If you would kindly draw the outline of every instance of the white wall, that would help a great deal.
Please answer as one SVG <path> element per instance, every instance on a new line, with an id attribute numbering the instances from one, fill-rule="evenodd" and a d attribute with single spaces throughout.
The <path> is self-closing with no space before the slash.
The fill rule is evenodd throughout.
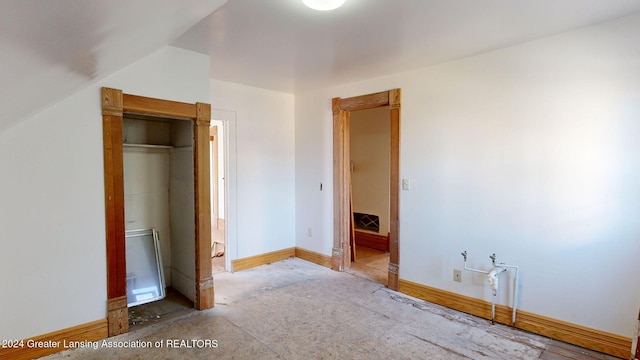
<path id="1" fill-rule="evenodd" d="M 166 47 L 69 97 L 40 113 L 0 133 L 0 168 L 2 172 L 2 186 L 0 190 L 0 238 L 2 249 L 0 253 L 0 276 L 4 294 L 0 299 L 0 323 L 12 326 L 0 326 L 0 339 L 21 339 L 85 323 L 106 317 L 106 264 L 103 161 L 100 86 L 120 88 L 129 93 L 188 102 L 209 102 L 209 65 L 207 56 L 171 47 Z"/>
<path id="2" fill-rule="evenodd" d="M 195 302 L 196 293 L 195 250 L 195 210 L 194 206 L 195 200 L 194 177 L 193 124 L 189 121 L 173 121 L 172 126 L 173 148 L 170 153 L 169 195 L 171 231 L 171 285 L 190 300 Z"/>
<path id="3" fill-rule="evenodd" d="M 235 168 L 228 170 L 236 174 L 236 184 L 225 184 L 238 189 L 235 200 L 237 208 L 226 214 L 228 221 L 233 221 L 230 217 L 236 216 L 237 237 L 230 234 L 228 246 L 232 248 L 229 252 L 231 259 L 242 258 L 295 246 L 294 231 L 295 222 L 294 201 L 295 194 L 294 183 L 294 96 L 289 94 L 215 80 L 210 81 L 210 99 L 213 110 L 222 110 L 235 113 L 235 139 L 230 139 L 236 156 Z M 238 243 L 232 244 L 234 237 Z"/>
<path id="4" fill-rule="evenodd" d="M 154 228 L 158 231 L 166 286 L 171 286 L 171 249 L 169 191 L 170 157 L 169 148 L 154 148 L 131 146 L 126 144 L 171 145 L 171 124 L 167 121 L 154 121 L 126 118 L 123 119 L 123 165 L 125 217 L 125 231 Z"/>
<path id="5" fill-rule="evenodd" d="M 350 158 L 353 165 L 351 174 L 353 211 L 365 214 L 377 215 L 379 219 L 379 234 L 387 237 L 390 227 L 390 185 L 389 181 L 390 171 L 390 112 L 389 107 L 376 108 L 351 112 L 350 118 Z"/>
<path id="6" fill-rule="evenodd" d="M 125 147 L 123 153 L 124 169 L 125 213 L 125 231 L 155 228 L 158 232 L 166 287 L 171 286 L 171 248 L 169 190 L 170 158 L 169 149 Z"/>
<path id="7" fill-rule="evenodd" d="M 354 96 L 402 87 L 401 154 L 401 177 L 411 179 L 411 190 L 400 192 L 400 278 L 490 301 L 490 292 L 483 278 L 464 273 L 462 283 L 452 282 L 452 269 L 462 267 L 461 250 L 468 250 L 471 267 L 489 268 L 489 254 L 496 252 L 498 260 L 521 266 L 521 308 L 526 311 L 630 337 L 633 333 L 640 303 L 640 241 L 640 208 L 637 200 L 640 195 L 640 48 L 635 44 L 640 36 L 640 14 L 607 23 L 420 70 L 296 95 L 296 245 L 330 255 L 332 244 L 332 169 L 331 98 Z M 306 237 L 307 226 L 322 229 L 311 238 Z M 323 181 L 328 191 L 318 192 L 317 182 Z M 508 301 L 504 290 L 499 297 L 500 304 Z"/>
<path id="8" fill-rule="evenodd" d="M 171 272 L 172 286 L 186 297 L 195 302 L 195 236 L 194 205 L 193 148 L 189 147 L 173 148 L 171 153 L 170 178 L 171 229 Z"/>

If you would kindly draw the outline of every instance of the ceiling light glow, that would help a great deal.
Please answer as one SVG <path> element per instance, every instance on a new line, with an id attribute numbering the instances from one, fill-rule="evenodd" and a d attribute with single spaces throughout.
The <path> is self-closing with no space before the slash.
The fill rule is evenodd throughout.
<path id="1" fill-rule="evenodd" d="M 302 0 L 304 4 L 310 8 L 321 11 L 326 11 L 335 9 L 341 6 L 345 3 L 345 0 Z"/>

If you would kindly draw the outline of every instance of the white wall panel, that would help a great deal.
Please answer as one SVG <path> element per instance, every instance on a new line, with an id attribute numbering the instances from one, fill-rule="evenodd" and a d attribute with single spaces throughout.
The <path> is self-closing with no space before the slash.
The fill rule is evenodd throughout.
<path id="1" fill-rule="evenodd" d="M 452 270 L 463 266 L 460 252 L 467 249 L 471 266 L 487 269 L 491 264 L 488 256 L 495 252 L 499 260 L 522 267 L 520 308 L 530 312 L 630 337 L 634 331 L 640 300 L 640 241 L 640 209 L 638 205 L 640 169 L 640 49 L 635 45 L 640 33 L 640 15 L 634 16 L 424 69 L 372 79 L 368 81 L 296 94 L 296 245 L 330 255 L 332 244 L 332 167 L 331 98 L 354 96 L 402 87 L 401 158 L 401 177 L 411 179 L 411 191 L 400 191 L 400 278 L 489 301 L 491 292 L 484 278 L 464 272 L 462 283 L 452 282 Z M 321 228 L 318 239 L 305 236 L 307 227 Z M 498 302 L 510 304 L 509 291 L 501 291 Z M 321 178 L 329 191 L 318 193 L 317 184 Z"/>
<path id="2" fill-rule="evenodd" d="M 2 183 L 0 190 L 0 279 L 3 285 L 3 294 L 12 294 L 0 298 L 0 323 L 12 326 L 0 326 L 0 339 L 19 339 L 38 335 L 106 318 L 106 263 L 102 129 L 100 86 L 121 88 L 127 93 L 187 102 L 209 102 L 209 65 L 207 56 L 171 47 L 166 47 L 104 79 L 99 81 L 11 128 L 0 133 L 0 164 Z"/>
<path id="3" fill-rule="evenodd" d="M 228 246 L 237 249 L 230 252 L 232 259 L 252 256 L 295 246 L 294 229 L 295 224 L 294 151 L 294 95 L 215 80 L 211 80 L 211 101 L 214 114 L 219 110 L 235 113 L 235 139 L 230 139 L 236 155 L 235 167 L 228 170 L 236 174 L 235 184 L 226 183 L 233 188 L 237 188 L 236 199 L 226 199 L 235 202 L 237 235 L 229 234 L 231 238 Z M 232 221 L 233 214 L 226 214 L 228 221 Z M 237 243 L 230 243 L 236 239 Z"/>

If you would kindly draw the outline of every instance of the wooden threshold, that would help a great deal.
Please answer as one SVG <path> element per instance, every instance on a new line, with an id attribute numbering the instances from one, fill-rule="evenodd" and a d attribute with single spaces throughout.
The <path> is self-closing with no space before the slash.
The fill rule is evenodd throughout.
<path id="1" fill-rule="evenodd" d="M 626 337 L 539 315 L 524 311 L 518 310 L 515 327 L 524 330 L 575 345 L 621 358 L 629 358 L 631 352 L 632 340 Z M 434 288 L 406 280 L 399 279 L 399 291 L 408 295 L 463 312 L 487 319 L 491 319 L 491 303 L 486 301 Z M 512 308 L 497 304 L 495 308 L 495 321 L 502 324 L 511 325 Z"/>

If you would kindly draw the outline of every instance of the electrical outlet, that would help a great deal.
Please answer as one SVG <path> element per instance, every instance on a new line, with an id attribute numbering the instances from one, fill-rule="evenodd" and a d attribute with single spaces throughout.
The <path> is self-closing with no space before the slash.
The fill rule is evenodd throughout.
<path id="1" fill-rule="evenodd" d="M 453 280 L 457 282 L 461 282 L 461 270 L 455 269 L 453 271 Z"/>
<path id="2" fill-rule="evenodd" d="M 312 229 L 313 228 L 309 227 L 307 232 L 307 236 L 310 237 L 312 237 Z"/>

